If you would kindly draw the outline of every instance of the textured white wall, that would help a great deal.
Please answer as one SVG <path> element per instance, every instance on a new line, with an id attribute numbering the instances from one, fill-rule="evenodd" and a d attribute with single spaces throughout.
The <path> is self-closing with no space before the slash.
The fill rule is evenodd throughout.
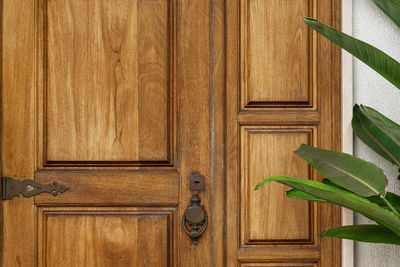
<path id="1" fill-rule="evenodd" d="M 353 35 L 357 38 L 365 41 L 379 48 L 398 60 L 400 60 L 400 29 L 370 0 L 353 0 Z M 370 106 L 397 122 L 400 123 L 400 90 L 395 87 L 363 63 L 355 59 L 354 62 L 354 103 L 363 104 Z M 400 267 L 400 246 L 388 245 L 375 245 L 355 242 L 355 267 Z M 354 143 L 354 154 L 359 157 L 372 162 L 376 164 L 383 169 L 389 180 L 389 190 L 398 194 L 400 193 L 400 182 L 397 178 L 397 168 L 393 165 L 388 163 L 366 146 L 359 139 L 355 138 Z M 359 215 L 355 215 L 355 224 L 367 223 L 368 219 Z"/>

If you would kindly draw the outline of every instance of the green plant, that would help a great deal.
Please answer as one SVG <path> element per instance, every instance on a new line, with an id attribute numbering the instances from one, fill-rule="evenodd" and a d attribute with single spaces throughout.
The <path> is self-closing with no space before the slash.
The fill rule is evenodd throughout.
<path id="1" fill-rule="evenodd" d="M 283 176 L 270 177 L 257 185 L 256 189 L 269 182 L 274 181 L 284 184 L 292 188 L 286 192 L 287 196 L 311 201 L 324 202 L 342 206 L 364 215 L 368 218 L 373 220 L 378 224 L 345 226 L 329 229 L 319 235 L 369 242 L 396 244 L 400 245 L 400 196 L 386 191 L 388 181 L 382 170 L 373 164 L 344 153 L 336 152 L 303 145 L 295 153 L 306 161 L 326 177 L 322 182 L 313 181 Z M 372 108 L 361 105 L 355 105 L 353 111 L 352 127 L 356 135 L 377 153 L 390 162 L 400 167 L 400 126 Z M 306 24 L 368 65 L 394 85 L 400 89 L 400 63 L 380 50 L 366 43 L 310 18 L 304 18 Z M 400 0 L 373 0 L 376 5 L 400 28 Z"/>

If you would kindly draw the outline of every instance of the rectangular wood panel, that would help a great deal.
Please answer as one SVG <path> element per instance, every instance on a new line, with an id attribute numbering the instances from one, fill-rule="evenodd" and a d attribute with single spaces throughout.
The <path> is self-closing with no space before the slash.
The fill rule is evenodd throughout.
<path id="1" fill-rule="evenodd" d="M 172 266 L 173 258 L 173 242 L 172 227 L 173 219 L 171 210 L 158 210 L 148 211 L 131 208 L 107 208 L 39 208 L 38 237 L 39 248 L 38 253 L 38 266 Z"/>
<path id="2" fill-rule="evenodd" d="M 165 172 L 143 173 L 116 171 L 62 171 L 37 171 L 34 178 L 39 182 L 46 184 L 56 181 L 67 186 L 71 189 L 55 197 L 50 194 L 42 194 L 35 197 L 35 203 L 40 205 L 49 204 L 113 204 L 160 205 L 169 205 L 174 206 L 179 204 L 179 193 L 180 181 L 178 172 Z"/>
<path id="3" fill-rule="evenodd" d="M 311 31 L 303 21 L 303 17 L 314 16 L 316 1 L 312 0 L 300 0 L 296 1 L 286 0 L 241 0 L 241 33 L 240 37 L 241 49 L 241 109 L 284 107 L 313 107 L 314 96 L 313 81 L 313 44 Z"/>
<path id="4" fill-rule="evenodd" d="M 292 153 L 302 144 L 315 144 L 315 131 L 314 127 L 278 126 L 241 126 L 241 194 L 242 198 L 241 207 L 241 246 L 263 245 L 274 244 L 312 243 L 314 226 L 313 211 L 314 205 L 304 201 L 287 198 L 284 193 L 289 187 L 276 183 L 270 183 L 255 191 L 253 190 L 254 186 L 264 179 L 276 175 L 282 175 L 300 178 L 312 179 L 312 172 L 307 162 Z"/>
<path id="5" fill-rule="evenodd" d="M 104 1 L 88 0 L 53 1 L 39 0 L 39 24 L 38 34 L 41 38 L 39 48 L 39 96 L 41 116 L 39 128 L 43 130 L 40 142 L 43 147 L 40 157 L 45 165 L 66 165 L 104 164 L 108 162 L 124 162 L 138 165 L 171 163 L 173 155 L 174 125 L 173 119 L 174 109 L 173 92 L 174 2 L 167 0 L 108 0 Z"/>

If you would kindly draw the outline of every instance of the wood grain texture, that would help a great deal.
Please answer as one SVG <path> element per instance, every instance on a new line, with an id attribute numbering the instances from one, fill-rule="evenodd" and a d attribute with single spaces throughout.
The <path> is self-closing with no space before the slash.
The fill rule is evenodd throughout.
<path id="1" fill-rule="evenodd" d="M 321 117 L 319 112 L 300 112 L 284 111 L 280 110 L 282 111 L 277 111 L 265 113 L 239 112 L 237 120 L 240 124 L 263 125 L 320 125 L 320 117 Z"/>
<path id="2" fill-rule="evenodd" d="M 282 128 L 313 129 L 312 145 L 335 150 L 340 150 L 340 51 L 333 44 L 311 32 L 302 22 L 302 18 L 307 15 L 339 28 L 340 24 L 340 0 L 304 1 L 284 1 L 238 0 L 226 2 L 226 127 L 226 169 L 227 185 L 226 226 L 227 266 L 256 263 L 262 266 L 268 263 L 291 264 L 310 262 L 317 266 L 340 266 L 340 242 L 334 239 L 320 238 L 316 235 L 324 230 L 340 224 L 340 209 L 329 205 L 315 204 L 314 208 L 307 210 L 306 206 L 298 207 L 302 203 L 286 204 L 287 199 L 283 196 L 283 187 L 271 185 L 264 188 L 267 192 L 262 196 L 251 190 L 255 184 L 268 176 L 276 174 L 283 175 L 291 171 L 295 175 L 319 180 L 323 177 L 308 173 L 306 167 L 293 158 L 292 152 L 299 142 L 311 141 L 299 131 L 291 137 L 284 134 L 250 134 L 247 143 L 242 142 L 243 129 L 258 129 Z M 295 222 L 285 223 L 283 218 L 287 212 L 299 212 L 300 223 Z M 250 186 L 251 180 L 243 178 L 243 167 L 248 167 L 247 177 L 254 176 L 255 183 Z M 280 208 L 280 215 L 269 217 L 260 214 L 276 211 Z M 243 166 L 242 158 L 254 158 Z M 270 224 L 281 224 L 279 229 L 272 229 Z M 273 200 L 267 197 L 275 195 Z M 267 162 L 272 162 L 270 169 Z M 307 216 L 310 221 L 303 221 Z M 282 236 L 289 239 L 281 240 Z M 281 155 L 285 160 L 279 160 Z"/>
<path id="3" fill-rule="evenodd" d="M 210 137 L 211 133 L 211 119 L 210 103 L 211 99 L 210 84 L 210 57 L 210 9 L 211 1 L 192 0 L 179 1 L 178 9 L 180 14 L 178 22 L 179 35 L 185 38 L 179 38 L 178 45 L 179 54 L 178 58 L 179 88 L 179 107 L 181 111 L 179 115 L 179 137 L 180 151 L 181 197 L 180 216 L 182 216 L 193 195 L 189 188 L 189 174 L 194 173 L 199 173 L 205 176 L 205 191 L 201 191 L 199 195 L 207 213 L 211 215 L 208 220 L 213 223 L 213 218 L 210 212 L 211 182 L 210 184 L 211 147 Z M 198 246 L 193 245 L 192 241 L 181 228 L 179 232 L 180 237 L 179 250 L 179 263 L 183 266 L 193 266 L 206 267 L 211 266 L 211 257 L 213 253 L 211 245 L 211 231 L 206 231 L 199 241 Z"/>
<path id="4" fill-rule="evenodd" d="M 212 130 L 218 133 L 218 152 L 211 151 L 211 115 L 220 128 L 223 116 L 210 111 L 211 102 L 223 103 L 222 91 L 211 91 L 210 3 L 202 1 L 133 0 L 117 1 L 74 0 L 66 1 L 40 0 L 35 2 L 24 0 L 18 0 L 7 4 L 4 21 L 9 21 L 7 35 L 12 41 L 3 50 L 11 53 L 3 63 L 8 69 L 2 74 L 7 86 L 3 92 L 3 119 L 10 130 L 2 133 L 2 155 L 5 174 L 20 179 L 33 177 L 44 184 L 55 181 L 66 184 L 70 189 L 60 196 L 40 195 L 35 200 L 18 198 L 3 204 L 5 230 L 3 236 L 8 245 L 3 250 L 3 266 L 50 266 L 65 265 L 60 260 L 67 257 L 71 266 L 127 265 L 144 266 L 210 266 L 211 262 L 221 261 L 222 252 L 214 249 L 210 242 L 223 244 L 222 228 L 213 226 L 213 215 L 210 201 L 212 178 L 218 185 L 223 183 L 221 170 L 210 161 L 216 158 L 222 160 L 221 149 L 222 128 Z M 209 191 L 201 194 L 202 202 L 209 216 L 209 228 L 196 247 L 182 229 L 181 220 L 193 194 L 189 189 L 188 178 L 193 171 L 206 175 L 206 187 Z M 44 220 L 43 210 L 61 212 Z M 212 191 L 218 199 L 222 199 L 223 186 Z M 173 210 L 173 221 L 162 215 Z M 222 62 L 215 72 L 221 77 Z M 98 216 L 92 216 L 97 211 L 107 212 Z M 216 217 L 223 222 L 223 212 Z M 179 47 L 179 56 L 175 55 L 175 47 Z M 211 240 L 211 231 L 218 233 Z M 14 240 L 25 240 L 22 245 Z M 224 207 L 223 201 L 215 207 Z M 105 257 L 100 263 L 99 254 Z M 211 167 L 216 174 L 211 177 Z M 135 251 L 127 253 L 127 247 Z"/>
<path id="5" fill-rule="evenodd" d="M 317 77 L 318 75 L 318 88 L 331 88 L 328 90 L 322 90 L 323 94 L 320 94 L 318 100 L 321 104 L 321 122 L 320 147 L 326 149 L 331 149 L 337 151 L 341 151 L 341 114 L 340 110 L 341 102 L 340 92 L 341 82 L 341 49 L 325 38 L 321 38 L 317 55 L 317 66 L 325 66 L 322 68 L 318 68 Z M 321 253 L 321 267 L 340 266 L 341 262 L 341 240 L 334 238 L 322 238 L 320 243 L 322 248 L 326 248 Z M 332 0 L 325 5 L 331 5 L 331 11 L 327 12 L 323 4 L 318 4 L 318 8 L 319 20 L 323 23 L 331 25 L 336 29 L 340 29 L 341 25 L 341 0 Z M 339 225 L 341 221 L 341 215 L 340 208 L 332 205 L 321 205 L 320 210 L 320 214 L 325 214 L 320 219 L 319 232 L 330 228 L 334 225 Z M 326 58 L 330 55 L 330 61 Z M 318 178 L 322 179 L 322 175 Z M 330 214 L 330 216 L 325 215 Z"/>
<path id="6" fill-rule="evenodd" d="M 240 194 L 238 193 L 240 189 L 239 184 L 239 174 L 240 170 L 239 165 L 239 130 L 236 116 L 239 112 L 240 98 L 239 99 L 240 81 L 238 73 L 240 73 L 240 67 L 238 63 L 240 59 L 239 34 L 240 24 L 239 19 L 240 5 L 240 1 L 226 1 L 226 89 L 225 93 L 226 101 L 226 125 L 225 129 L 226 141 L 225 155 L 226 169 L 226 216 L 226 262 L 226 266 L 235 266 L 239 265 L 238 257 L 240 237 L 239 219 L 240 220 L 239 208 Z"/>
<path id="7" fill-rule="evenodd" d="M 225 223 L 226 219 L 225 212 L 225 186 L 226 182 L 225 175 L 225 157 L 224 153 L 225 143 L 225 47 L 225 0 L 213 0 L 211 3 L 211 15 L 212 17 L 210 33 L 212 37 L 210 46 L 212 47 L 211 54 L 211 65 L 210 98 L 210 109 L 211 117 L 210 126 L 211 130 L 210 137 L 210 193 L 210 214 L 212 221 L 210 230 L 211 236 L 211 245 L 210 250 L 211 266 L 226 266 L 225 251 Z"/>
<path id="8" fill-rule="evenodd" d="M 48 208 L 39 210 L 38 239 L 39 248 L 38 259 L 38 266 L 172 266 L 173 262 L 172 215 L 171 211 L 165 210 L 157 210 L 149 211 L 130 208 Z"/>
<path id="9" fill-rule="evenodd" d="M 315 17 L 314 6 L 317 2 L 313 0 L 303 0 L 294 2 L 289 0 L 280 1 L 268 0 L 242 0 L 240 8 L 241 24 L 241 95 L 242 109 L 252 108 L 291 107 L 313 107 L 313 68 L 314 51 L 311 30 L 302 22 L 302 17 Z"/>
<path id="10" fill-rule="evenodd" d="M 311 262 L 306 263 L 302 262 L 273 262 L 271 263 L 243 263 L 239 266 L 244 267 L 317 267 L 319 263 Z"/>
<path id="11" fill-rule="evenodd" d="M 171 17 L 173 10 L 173 1 L 159 0 L 55 1 L 40 0 L 39 16 L 43 21 L 43 61 L 43 96 L 43 138 L 45 160 L 55 162 L 70 161 L 169 161 L 171 156 L 170 146 L 173 136 L 172 122 L 169 113 L 173 110 L 171 98 L 172 50 L 173 45 Z"/>
<path id="12" fill-rule="evenodd" d="M 1 158 L 2 164 L 1 176 L 7 176 L 22 180 L 33 177 L 35 166 L 35 99 L 34 88 L 35 84 L 33 67 L 35 62 L 34 43 L 35 26 L 34 19 L 34 1 L 16 0 L 14 1 L 1 1 L 2 23 L 1 38 L 2 42 L 1 47 L 2 60 L 1 75 Z M 1 260 L 0 266 L 34 266 L 35 254 L 35 220 L 35 207 L 32 199 L 17 199 L 13 201 L 2 201 L 2 228 L 1 241 L 2 245 Z"/>
<path id="13" fill-rule="evenodd" d="M 251 39 L 241 37 L 242 1 L 158 0 L 63 0 L 15 0 L 2 3 L 2 161 L 2 174 L 22 179 L 35 177 L 40 182 L 60 181 L 71 189 L 60 196 L 40 195 L 35 200 L 19 198 L 3 203 L 3 266 L 50 266 L 65 265 L 60 256 L 65 255 L 70 266 L 220 266 L 313 266 L 323 267 L 340 266 L 340 241 L 333 239 L 321 239 L 315 234 L 340 223 L 340 210 L 328 205 L 318 205 L 307 214 L 305 205 L 297 203 L 289 207 L 290 213 L 308 215 L 308 222 L 302 217 L 289 223 L 296 231 L 292 234 L 284 227 L 275 234 L 254 210 L 263 197 L 245 195 L 256 176 L 269 175 L 270 169 L 251 166 L 247 179 L 241 180 L 241 157 L 251 159 L 249 165 L 272 160 L 276 172 L 283 173 L 279 166 L 305 177 L 305 167 L 296 161 L 285 162 L 270 155 L 280 143 L 280 157 L 286 158 L 297 144 L 307 139 L 309 128 L 313 133 L 312 143 L 318 146 L 331 149 L 340 149 L 340 69 L 339 50 L 321 38 L 310 37 L 291 14 L 315 13 L 325 23 L 340 26 L 339 0 L 297 1 L 283 16 L 289 24 L 281 25 L 283 31 L 295 31 L 294 48 L 304 50 L 303 41 L 310 40 L 308 60 L 296 54 L 299 61 L 293 62 L 292 71 L 298 76 L 298 66 L 307 65 L 309 78 L 300 77 L 296 84 L 291 80 L 277 81 L 300 89 L 292 96 L 285 85 L 265 102 L 265 89 L 255 87 L 247 92 L 256 104 L 248 108 L 242 92 L 241 41 L 252 41 L 258 48 L 256 33 L 263 39 L 255 27 Z M 189 189 L 189 175 L 195 172 L 205 174 L 207 190 L 199 194 L 209 216 L 209 227 L 196 247 L 182 229 L 182 216 L 193 194 Z M 268 6 L 278 11 L 277 1 L 248 0 L 248 5 L 258 17 Z M 280 188 L 270 190 L 272 214 L 277 214 L 278 201 L 286 203 Z M 240 210 L 249 203 L 249 224 L 244 225 Z M 270 219 L 273 225 L 285 220 L 283 212 Z M 255 25 L 267 25 L 261 18 L 251 17 Z M 240 144 L 246 137 L 249 151 L 245 152 Z M 295 129 L 295 134 L 278 133 L 282 129 Z M 284 44 L 290 41 L 290 34 L 282 32 Z M 281 58 L 290 61 L 289 55 L 275 54 Z M 259 128 L 262 133 L 245 135 Z M 248 188 L 243 190 L 243 182 L 248 182 Z M 259 63 L 253 57 L 253 68 Z M 281 3 L 289 7 L 289 0 Z"/>
<path id="14" fill-rule="evenodd" d="M 315 205 L 286 197 L 285 192 L 289 187 L 276 183 L 272 183 L 265 186 L 256 191 L 253 190 L 254 186 L 267 177 L 279 175 L 312 179 L 312 171 L 307 163 L 292 152 L 302 144 L 316 145 L 315 134 L 315 128 L 281 127 L 246 126 L 241 128 L 241 223 L 241 247 L 279 243 L 283 244 L 296 243 L 302 244 L 315 242 L 313 230 L 314 226 L 313 209 Z"/>
<path id="15" fill-rule="evenodd" d="M 241 248 L 238 253 L 239 262 L 259 262 L 264 261 L 268 262 L 289 261 L 295 262 L 304 261 L 311 261 L 316 262 L 320 261 L 321 255 L 319 248 L 312 248 L 304 246 L 266 246 L 262 247 L 251 247 Z"/>
<path id="16" fill-rule="evenodd" d="M 132 204 L 141 205 L 164 205 L 175 206 L 179 204 L 179 190 L 180 184 L 179 177 L 179 173 L 175 172 L 141 173 L 106 171 L 81 171 L 77 172 L 69 171 L 38 171 L 35 175 L 37 181 L 46 184 L 56 181 L 65 185 L 71 189 L 55 197 L 50 194 L 42 194 L 34 198 L 37 205 L 52 204 L 94 204 L 101 205 L 110 204 L 114 205 L 118 204 L 123 205 Z"/>

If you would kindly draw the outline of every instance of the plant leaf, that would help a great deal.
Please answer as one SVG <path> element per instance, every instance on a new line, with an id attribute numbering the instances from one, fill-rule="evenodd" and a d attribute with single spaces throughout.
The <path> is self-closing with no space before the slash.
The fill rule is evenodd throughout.
<path id="1" fill-rule="evenodd" d="M 397 195 L 391 192 L 386 192 L 385 199 L 390 202 L 393 207 L 400 213 L 400 196 Z M 372 202 L 377 204 L 381 207 L 390 210 L 390 208 L 388 207 L 386 202 L 379 196 L 373 196 L 365 198 Z M 350 192 L 350 191 L 338 186 L 327 179 L 326 178 L 322 180 L 322 183 Z M 310 196 L 308 200 L 312 201 L 316 201 L 323 202 L 324 200 L 308 194 L 303 192 L 303 194 L 309 195 Z M 289 197 L 296 197 L 296 194 L 300 196 L 296 198 L 302 198 L 300 193 L 295 193 L 295 195 Z M 289 191 L 295 190 L 300 191 L 296 189 L 291 189 L 285 192 L 287 196 Z M 311 199 L 313 198 L 317 199 L 315 200 Z"/>
<path id="2" fill-rule="evenodd" d="M 375 110 L 369 107 L 355 105 L 353 109 L 353 115 L 352 124 L 355 134 L 365 143 L 377 153 L 392 163 L 400 166 L 400 126 Z"/>
<path id="3" fill-rule="evenodd" d="M 345 190 L 350 192 L 350 191 L 340 186 L 339 186 L 336 184 L 330 181 L 329 179 L 325 178 L 322 180 L 322 183 L 335 187 L 339 188 L 340 189 Z"/>
<path id="4" fill-rule="evenodd" d="M 400 2 L 397 0 L 373 0 L 376 5 L 390 18 L 391 18 L 394 23 L 399 27 L 400 27 Z"/>
<path id="5" fill-rule="evenodd" d="M 396 210 L 400 213 L 400 196 L 390 192 L 387 192 L 385 197 L 386 199 L 394 208 Z M 390 209 L 385 201 L 379 197 L 375 196 L 371 196 L 373 197 L 368 197 L 367 199 L 375 203 L 384 208 L 389 209 Z"/>
<path id="6" fill-rule="evenodd" d="M 342 206 L 364 215 L 368 218 L 373 220 L 381 225 L 386 227 L 395 233 L 400 236 L 400 217 L 395 215 L 394 213 L 381 207 L 365 198 L 359 196 L 350 192 L 318 182 L 309 180 L 295 178 L 283 176 L 275 176 L 264 180 L 255 187 L 256 189 L 269 182 L 275 181 L 286 185 L 294 189 L 297 189 L 314 196 L 325 200 L 330 203 Z"/>
<path id="7" fill-rule="evenodd" d="M 313 147 L 303 144 L 295 153 L 309 163 L 325 176 L 330 181 L 338 186 L 364 197 L 376 195 L 385 195 L 385 188 L 388 182 L 386 177 L 381 169 L 370 163 L 347 154 L 343 153 L 326 150 Z"/>
<path id="8" fill-rule="evenodd" d="M 298 198 L 311 201 L 322 202 L 327 202 L 327 201 L 304 192 L 297 189 L 291 189 L 286 191 L 286 195 L 289 197 L 296 198 Z"/>
<path id="9" fill-rule="evenodd" d="M 310 18 L 304 18 L 305 23 L 315 30 L 353 55 L 375 70 L 394 85 L 400 89 L 400 63 L 382 51 L 362 41 L 356 39 L 335 29 Z"/>
<path id="10" fill-rule="evenodd" d="M 349 239 L 358 241 L 374 243 L 378 243 L 395 244 L 400 245 L 400 236 L 395 234 L 390 230 L 383 226 L 379 225 L 353 225 L 349 226 L 345 226 L 334 228 L 327 230 L 320 234 L 321 237 L 327 236 L 332 237 L 338 238 Z"/>
<path id="11" fill-rule="evenodd" d="M 400 212 L 400 196 L 397 195 L 390 192 L 387 192 L 387 193 L 385 197 L 391 204 L 396 210 Z"/>

